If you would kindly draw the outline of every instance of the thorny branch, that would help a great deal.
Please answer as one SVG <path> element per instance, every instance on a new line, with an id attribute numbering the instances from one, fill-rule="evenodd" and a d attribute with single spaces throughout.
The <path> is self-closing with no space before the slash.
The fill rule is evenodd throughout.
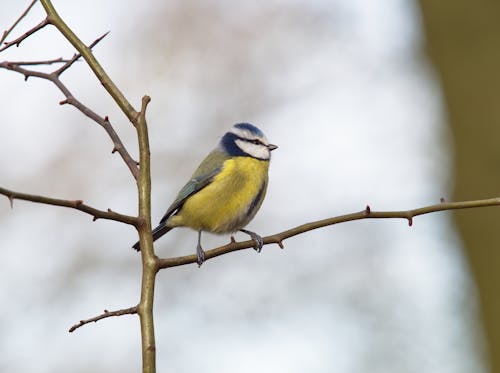
<path id="1" fill-rule="evenodd" d="M 21 14 L 9 29 L 4 31 L 1 38 L 0 39 L 0 45 L 2 44 L 10 33 L 29 12 L 33 6 L 37 1 L 38 0 L 32 0 L 32 1 L 25 11 Z M 1 48 L 0 51 L 4 49 L 7 49 L 5 48 Z M 36 31 L 36 30 L 32 32 L 32 33 Z M 29 36 L 28 34 L 26 37 Z"/>
<path id="2" fill-rule="evenodd" d="M 51 81 L 64 95 L 67 99 L 60 101 L 60 104 L 70 104 L 76 108 L 85 115 L 104 128 L 114 145 L 112 153 L 118 152 L 136 180 L 138 176 L 137 162 L 132 158 L 123 144 L 110 122 L 108 116 L 102 117 L 78 100 L 60 79 L 61 74 L 80 58 L 82 54 L 78 53 L 68 60 L 58 59 L 44 61 L 22 62 L 12 62 L 8 61 L 0 62 L 0 67 L 9 70 L 17 72 L 23 75 L 26 81 L 29 77 L 35 77 Z M 62 66 L 50 73 L 48 73 L 27 69 L 21 66 L 57 63 L 55 62 L 65 62 Z M 109 33 L 106 33 L 90 44 L 88 48 L 91 49 L 105 37 Z"/>
<path id="3" fill-rule="evenodd" d="M 95 218 L 110 218 L 132 224 L 137 228 L 141 242 L 145 240 L 141 255 L 143 267 L 140 301 L 137 306 L 126 310 L 105 313 L 89 320 L 82 320 L 76 327 L 107 317 L 120 315 L 126 313 L 137 313 L 140 319 L 142 343 L 142 358 L 143 372 L 152 373 L 156 372 L 156 352 L 154 332 L 153 306 L 155 278 L 157 272 L 156 257 L 153 250 L 151 232 L 151 212 L 150 195 L 151 189 L 149 147 L 149 143 L 146 118 L 146 109 L 150 99 L 147 95 L 143 97 L 141 111 L 137 112 L 120 90 L 110 78 L 92 53 L 92 49 L 106 34 L 96 40 L 89 46 L 84 44 L 59 15 L 50 0 L 39 0 L 46 13 L 46 17 L 41 23 L 11 42 L 6 42 L 4 46 L 0 48 L 0 52 L 14 45 L 19 45 L 22 41 L 49 24 L 53 25 L 74 47 L 79 52 L 57 69 L 49 73 L 27 69 L 26 66 L 39 65 L 49 65 L 62 61 L 56 60 L 25 62 L 16 64 L 8 61 L 0 62 L 0 67 L 23 74 L 26 80 L 30 77 L 36 77 L 51 81 L 66 97 L 59 104 L 70 104 L 104 128 L 112 140 L 114 145 L 112 153 L 118 152 L 130 170 L 137 183 L 139 208 L 138 217 L 130 217 L 115 213 L 110 210 L 106 213 L 86 205 L 81 201 L 69 201 L 19 193 L 1 188 L 0 193 L 5 194 L 11 202 L 16 198 L 43 203 L 74 208 L 92 214 Z M 107 116 L 101 117 L 74 97 L 72 93 L 60 79 L 61 74 L 82 56 L 99 81 L 137 130 L 141 166 L 139 170 L 137 162 L 132 159 L 112 126 Z M 2 36 L 3 40 L 19 22 L 19 20 Z"/>
<path id="4" fill-rule="evenodd" d="M 0 48 L 0 52 L 1 52 L 13 46 L 14 45 L 19 46 L 22 41 L 23 41 L 31 35 L 43 28 L 50 23 L 48 19 L 49 18 L 44 19 L 44 20 L 34 27 L 26 32 L 22 35 L 16 39 L 10 42 L 4 42 L 4 45 Z"/>
<path id="5" fill-rule="evenodd" d="M 446 202 L 442 199 L 441 203 L 411 210 L 393 211 L 374 211 L 368 206 L 362 211 L 307 223 L 288 230 L 265 237 L 263 237 L 264 245 L 271 244 L 277 244 L 283 249 L 283 240 L 309 231 L 324 227 L 349 221 L 365 219 L 381 219 L 385 218 L 389 219 L 394 218 L 407 219 L 409 226 L 413 225 L 413 218 L 417 216 L 434 212 L 458 209 L 474 208 L 500 205 L 500 197 L 498 198 L 459 202 Z M 205 251 L 205 260 L 209 259 L 235 251 L 254 247 L 255 243 L 251 240 L 240 242 L 232 242 L 226 245 Z M 157 268 L 161 269 L 193 263 L 197 263 L 197 259 L 196 255 L 187 255 L 187 256 L 159 259 Z"/>
<path id="6" fill-rule="evenodd" d="M 50 205 L 72 208 L 83 212 L 93 216 L 93 220 L 102 219 L 113 220 L 135 226 L 137 225 L 137 218 L 115 212 L 110 209 L 106 211 L 100 210 L 87 205 L 81 200 L 68 200 L 52 198 L 48 197 L 17 192 L 0 187 L 0 195 L 6 196 L 9 200 L 12 208 L 14 199 Z"/>
<path id="7" fill-rule="evenodd" d="M 50 65 L 60 63 L 67 63 L 71 60 L 64 59 L 62 57 L 54 59 L 37 61 L 9 61 L 8 63 L 12 65 L 23 66 L 47 65 Z"/>

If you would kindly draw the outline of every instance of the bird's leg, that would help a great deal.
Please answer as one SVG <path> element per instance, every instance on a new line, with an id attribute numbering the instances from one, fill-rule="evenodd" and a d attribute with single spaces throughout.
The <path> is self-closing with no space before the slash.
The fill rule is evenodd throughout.
<path id="1" fill-rule="evenodd" d="M 198 243 L 196 248 L 197 258 L 197 262 L 199 267 L 201 267 L 201 266 L 205 260 L 205 253 L 202 248 L 201 245 L 201 231 L 198 231 Z"/>
<path id="2" fill-rule="evenodd" d="M 263 239 L 262 237 L 254 232 L 243 229 L 240 229 L 241 232 L 248 234 L 255 243 L 254 249 L 258 252 L 260 252 L 264 244 Z"/>

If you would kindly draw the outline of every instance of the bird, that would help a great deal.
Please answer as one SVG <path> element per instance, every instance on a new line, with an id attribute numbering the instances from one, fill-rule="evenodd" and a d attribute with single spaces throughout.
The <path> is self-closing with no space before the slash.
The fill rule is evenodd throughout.
<path id="1" fill-rule="evenodd" d="M 238 123 L 233 126 L 223 135 L 215 149 L 210 152 L 197 168 L 189 180 L 180 191 L 160 221 L 158 225 L 152 232 L 154 242 L 175 227 L 188 227 L 198 232 L 198 240 L 196 250 L 198 267 L 205 261 L 205 253 L 201 245 L 201 232 L 207 232 L 218 234 L 232 234 L 238 231 L 248 234 L 255 243 L 254 248 L 259 253 L 263 246 L 263 240 L 261 236 L 244 228 L 254 217 L 261 206 L 266 194 L 268 183 L 268 173 L 272 150 L 278 149 L 276 145 L 270 144 L 262 131 L 254 125 L 249 123 Z M 138 241 L 133 247 L 139 252 L 140 246 Z"/>

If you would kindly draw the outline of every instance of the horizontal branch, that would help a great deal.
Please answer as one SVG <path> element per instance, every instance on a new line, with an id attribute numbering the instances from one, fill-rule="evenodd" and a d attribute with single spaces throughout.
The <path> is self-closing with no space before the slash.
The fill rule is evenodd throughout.
<path id="1" fill-rule="evenodd" d="M 12 208 L 14 199 L 50 205 L 72 208 L 83 212 L 93 216 L 93 220 L 102 219 L 112 220 L 136 226 L 138 222 L 136 217 L 117 213 L 109 209 L 105 211 L 97 209 L 85 204 L 82 200 L 69 200 L 59 199 L 36 195 L 21 193 L 13 191 L 0 187 L 0 194 L 6 196 L 9 200 Z"/>
<path id="2" fill-rule="evenodd" d="M 500 205 L 500 198 L 492 198 L 492 199 L 458 202 L 444 202 L 415 209 L 398 211 L 374 211 L 368 206 L 362 211 L 307 223 L 285 231 L 272 235 L 263 238 L 264 245 L 271 244 L 278 244 L 282 249 L 284 247 L 282 242 L 286 239 L 306 232 L 320 228 L 350 221 L 366 219 L 407 219 L 409 226 L 412 226 L 414 217 L 425 214 L 441 211 L 460 209 L 474 208 Z M 240 242 L 232 242 L 226 245 L 205 251 L 205 260 L 209 259 L 235 251 L 251 248 L 253 248 L 255 244 L 252 240 Z M 162 269 L 171 267 L 184 265 L 193 263 L 197 263 L 197 255 L 188 255 L 179 257 L 160 259 L 158 261 L 158 269 Z"/>
<path id="3" fill-rule="evenodd" d="M 24 66 L 45 65 L 50 65 L 54 64 L 61 63 L 67 64 L 71 60 L 62 59 L 64 58 L 60 57 L 59 58 L 47 60 L 31 61 L 9 61 L 8 63 L 11 65 Z"/>
<path id="4" fill-rule="evenodd" d="M 84 320 L 80 320 L 78 324 L 73 325 L 69 330 L 70 333 L 83 326 L 87 324 L 92 322 L 96 322 L 102 319 L 110 317 L 116 317 L 124 315 L 133 314 L 137 314 L 137 306 L 136 306 L 125 309 L 122 309 L 114 311 L 110 311 L 106 310 L 100 315 Z"/>

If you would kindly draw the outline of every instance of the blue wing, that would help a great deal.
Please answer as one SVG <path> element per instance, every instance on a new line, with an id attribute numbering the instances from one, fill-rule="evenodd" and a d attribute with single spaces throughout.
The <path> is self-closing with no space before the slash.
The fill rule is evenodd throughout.
<path id="1" fill-rule="evenodd" d="M 210 173 L 202 175 L 201 176 L 192 178 L 180 191 L 177 196 L 175 200 L 170 206 L 165 214 L 160 221 L 160 226 L 167 221 L 169 217 L 180 209 L 188 197 L 196 193 L 211 183 L 216 175 L 220 172 L 221 168 L 222 167 L 218 167 L 210 172 Z"/>
<path id="2" fill-rule="evenodd" d="M 190 179 L 179 192 L 176 198 L 160 221 L 159 225 L 153 230 L 153 242 L 172 229 L 166 225 L 168 218 L 177 212 L 183 205 L 187 198 L 196 193 L 211 183 L 216 175 L 221 171 L 225 160 L 229 158 L 226 154 L 218 150 L 215 150 L 211 152 L 199 166 Z M 132 246 L 135 250 L 140 251 L 140 246 L 138 241 Z"/>
<path id="3" fill-rule="evenodd" d="M 203 160 L 190 179 L 179 192 L 176 198 L 160 221 L 160 225 L 164 224 L 170 216 L 176 213 L 183 205 L 187 198 L 201 190 L 211 183 L 214 179 L 216 175 L 220 173 L 222 169 L 225 160 L 229 158 L 226 154 L 218 150 L 214 150 Z"/>

